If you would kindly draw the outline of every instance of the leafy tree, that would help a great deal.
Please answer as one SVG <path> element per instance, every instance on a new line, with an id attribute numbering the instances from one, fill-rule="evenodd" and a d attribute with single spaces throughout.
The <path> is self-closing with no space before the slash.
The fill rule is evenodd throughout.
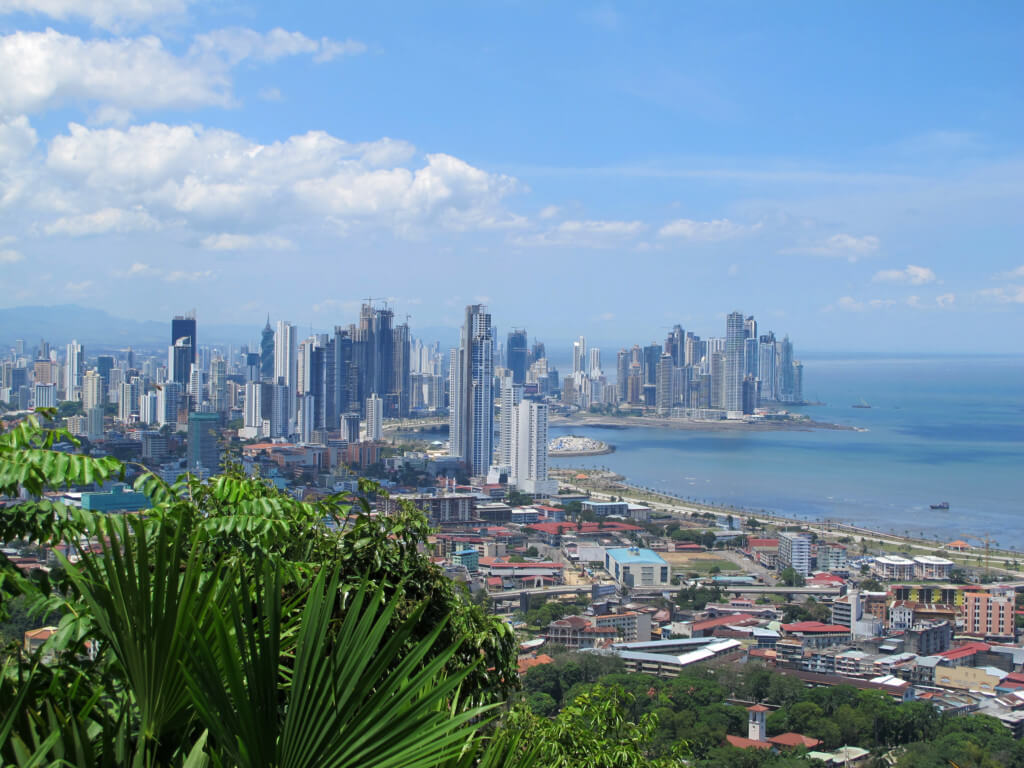
<path id="1" fill-rule="evenodd" d="M 787 567 L 780 572 L 780 579 L 785 586 L 800 587 L 806 585 L 806 580 L 804 576 L 791 567 Z"/>

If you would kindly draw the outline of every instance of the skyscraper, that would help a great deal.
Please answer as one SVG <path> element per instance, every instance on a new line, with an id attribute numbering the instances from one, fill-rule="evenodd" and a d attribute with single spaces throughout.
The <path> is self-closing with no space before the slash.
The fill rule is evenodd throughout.
<path id="1" fill-rule="evenodd" d="M 791 402 L 795 401 L 794 382 L 793 347 L 787 334 L 781 343 L 777 360 L 778 374 L 780 382 L 779 389 L 779 399 L 784 402 Z"/>
<path id="2" fill-rule="evenodd" d="M 261 333 L 260 352 L 260 370 L 261 378 L 265 381 L 269 381 L 273 380 L 275 367 L 275 351 L 274 332 L 270 324 L 268 314 L 266 324 Z"/>
<path id="3" fill-rule="evenodd" d="M 673 396 L 673 377 L 674 365 L 672 355 L 666 353 L 661 356 L 658 364 L 657 373 L 656 406 L 659 415 L 669 414 L 674 405 Z"/>
<path id="4" fill-rule="evenodd" d="M 83 378 L 82 397 L 84 411 L 94 407 L 102 407 L 105 401 L 102 377 L 94 370 L 86 372 Z"/>
<path id="5" fill-rule="evenodd" d="M 196 330 L 196 320 L 194 314 L 190 314 L 184 315 L 175 316 L 172 320 L 171 339 L 171 347 L 175 346 L 180 339 L 187 338 L 191 354 L 188 364 L 190 365 L 196 362 L 197 343 Z"/>
<path id="6" fill-rule="evenodd" d="M 369 441 L 380 442 L 383 437 L 382 427 L 384 402 L 377 394 L 371 394 L 366 403 L 366 424 L 365 439 Z"/>
<path id="7" fill-rule="evenodd" d="M 298 350 L 297 335 L 297 330 L 291 323 L 282 320 L 278 322 L 274 340 L 275 357 L 274 370 L 274 377 L 277 382 L 287 387 L 287 425 L 284 434 L 290 433 L 296 422 L 296 398 L 298 373 L 297 368 L 297 354 Z"/>
<path id="8" fill-rule="evenodd" d="M 461 334 L 460 346 L 452 355 L 450 422 L 450 455 L 460 457 L 471 475 L 485 475 L 493 457 L 493 399 L 492 390 L 493 368 L 493 342 L 490 316 L 483 305 L 471 305 L 466 308 L 465 322 Z"/>
<path id="9" fill-rule="evenodd" d="M 522 401 L 523 393 L 523 385 L 514 383 L 514 377 L 506 376 L 501 379 L 499 438 L 497 464 L 506 467 L 511 467 L 512 461 L 512 447 L 514 427 L 514 408 Z"/>
<path id="10" fill-rule="evenodd" d="M 188 336 L 184 336 L 175 341 L 169 349 L 168 360 L 168 380 L 178 383 L 183 389 L 188 387 L 195 354 Z"/>
<path id="11" fill-rule="evenodd" d="M 82 377 L 84 372 L 83 347 L 75 339 L 66 346 L 66 365 L 65 396 L 67 400 L 78 399 L 82 385 Z"/>
<path id="12" fill-rule="evenodd" d="M 745 371 L 744 362 L 744 347 L 746 335 L 743 315 L 739 312 L 732 312 L 727 316 L 726 329 L 725 369 L 725 392 L 724 407 L 727 412 L 742 414 L 743 406 L 743 380 Z"/>
<path id="13" fill-rule="evenodd" d="M 188 418 L 187 471 L 201 477 L 207 477 L 217 472 L 220 464 L 220 453 L 218 443 L 218 429 L 221 417 L 216 413 L 205 413 L 191 412 Z"/>
<path id="14" fill-rule="evenodd" d="M 513 407 L 513 427 L 511 446 L 511 463 L 509 479 L 510 484 L 523 492 L 537 495 L 555 493 L 557 489 L 557 481 L 549 480 L 547 467 L 548 449 L 548 404 L 528 399 L 522 401 Z"/>
<path id="15" fill-rule="evenodd" d="M 616 380 L 617 394 L 618 402 L 623 402 L 627 400 L 628 379 L 630 368 L 630 356 L 626 349 L 620 349 L 617 355 Z"/>
<path id="16" fill-rule="evenodd" d="M 573 363 L 572 373 L 585 372 L 586 368 L 586 342 L 585 337 L 581 335 L 573 344 L 572 349 L 572 365 Z"/>
<path id="17" fill-rule="evenodd" d="M 521 384 L 525 383 L 526 372 L 527 368 L 528 346 L 527 332 L 522 329 L 513 329 L 507 336 L 507 367 L 511 371 L 514 384 Z"/>

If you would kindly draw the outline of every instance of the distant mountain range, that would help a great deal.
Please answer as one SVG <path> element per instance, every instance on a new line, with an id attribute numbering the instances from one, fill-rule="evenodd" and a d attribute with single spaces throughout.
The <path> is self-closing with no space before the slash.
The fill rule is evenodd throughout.
<path id="1" fill-rule="evenodd" d="M 63 345 L 74 339 L 85 346 L 89 355 L 101 350 L 122 348 L 132 346 L 138 349 L 166 347 L 170 344 L 170 316 L 166 321 L 136 320 L 114 316 L 103 310 L 70 304 L 50 306 L 23 306 L 0 310 L 0 350 L 12 347 L 17 339 L 24 339 L 27 350 L 35 349 L 43 338 L 53 346 Z M 257 341 L 264 322 L 252 325 L 230 324 L 204 324 L 200 316 L 197 331 L 199 345 L 233 344 L 240 345 Z M 413 327 L 413 335 L 427 343 L 440 340 L 444 349 L 458 343 L 458 329 L 439 327 L 419 329 Z M 338 319 L 338 324 L 346 324 L 356 319 Z M 306 331 L 300 327 L 300 336 Z"/>

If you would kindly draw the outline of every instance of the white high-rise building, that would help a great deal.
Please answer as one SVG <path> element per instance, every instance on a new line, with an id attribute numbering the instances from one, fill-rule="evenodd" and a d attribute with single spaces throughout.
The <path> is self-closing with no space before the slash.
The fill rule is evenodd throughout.
<path id="1" fill-rule="evenodd" d="M 104 410 L 102 404 L 88 408 L 85 412 L 87 423 L 87 436 L 90 441 L 99 440 L 103 438 L 104 430 Z"/>
<path id="2" fill-rule="evenodd" d="M 275 380 L 288 387 L 288 418 L 289 422 L 287 433 L 291 432 L 297 416 L 297 403 L 296 396 L 298 379 L 297 358 L 298 347 L 297 336 L 297 329 L 287 321 L 279 321 L 275 335 L 275 344 L 274 348 L 275 360 L 274 372 Z"/>
<path id="3" fill-rule="evenodd" d="M 102 377 L 94 369 L 86 373 L 83 377 L 82 392 L 83 408 L 86 410 L 98 406 L 102 407 L 104 402 L 103 381 Z"/>
<path id="4" fill-rule="evenodd" d="M 514 430 L 514 408 L 522 401 L 523 389 L 522 384 L 515 384 L 511 375 L 505 375 L 501 380 L 499 438 L 497 464 L 502 467 L 510 468 L 512 463 L 512 442 Z"/>
<path id="5" fill-rule="evenodd" d="M 548 455 L 548 405 L 534 400 L 524 400 L 513 407 L 514 430 L 512 434 L 511 461 L 509 483 L 522 492 L 537 495 L 544 495 L 557 492 L 557 481 L 548 479 L 547 459 Z"/>
<path id="6" fill-rule="evenodd" d="M 603 374 L 601 363 L 601 351 L 599 347 L 594 347 L 589 350 L 589 374 L 592 379 L 599 379 Z"/>
<path id="7" fill-rule="evenodd" d="M 146 392 L 141 395 L 139 401 L 139 418 L 141 422 L 148 424 L 154 424 L 158 423 L 158 398 L 156 392 Z"/>
<path id="8" fill-rule="evenodd" d="M 366 416 L 365 439 L 368 441 L 380 442 L 383 438 L 383 433 L 382 429 L 383 421 L 383 401 L 377 394 L 372 394 L 366 401 Z"/>
<path id="9" fill-rule="evenodd" d="M 586 344 L 585 337 L 581 335 L 573 344 L 572 351 L 573 368 L 571 373 L 576 373 L 585 372 L 586 358 Z"/>
<path id="10" fill-rule="evenodd" d="M 298 426 L 299 442 L 307 445 L 312 443 L 314 425 L 315 423 L 315 398 L 310 394 L 302 394 L 297 397 Z"/>
<path id="11" fill-rule="evenodd" d="M 471 476 L 484 476 L 493 461 L 493 340 L 490 315 L 482 304 L 467 306 L 465 323 L 462 329 L 460 347 L 452 351 L 449 454 L 462 458 Z"/>
<path id="12" fill-rule="evenodd" d="M 157 423 L 161 426 L 168 424 L 177 425 L 181 394 L 181 386 L 178 382 L 171 380 L 163 383 L 157 393 Z"/>
<path id="13" fill-rule="evenodd" d="M 258 381 L 250 381 L 245 384 L 244 403 L 243 426 L 247 428 L 260 428 L 262 425 L 262 384 Z"/>
<path id="14" fill-rule="evenodd" d="M 65 394 L 67 400 L 78 399 L 82 385 L 83 371 L 83 347 L 75 339 L 66 346 L 66 363 Z"/>
<path id="15" fill-rule="evenodd" d="M 739 312 L 732 312 L 727 317 L 726 341 L 725 345 L 724 396 L 724 408 L 730 416 L 742 416 L 743 407 L 742 388 L 745 371 L 744 360 L 744 346 L 746 335 L 743 315 Z"/>

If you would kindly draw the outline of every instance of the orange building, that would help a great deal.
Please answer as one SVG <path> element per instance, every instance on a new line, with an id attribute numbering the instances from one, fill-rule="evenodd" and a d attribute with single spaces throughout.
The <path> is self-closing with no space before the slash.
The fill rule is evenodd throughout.
<path id="1" fill-rule="evenodd" d="M 1014 623 L 1014 600 L 1012 596 L 992 594 L 971 591 L 964 595 L 965 624 L 964 629 L 967 634 L 981 637 L 1013 640 L 1015 636 Z"/>

